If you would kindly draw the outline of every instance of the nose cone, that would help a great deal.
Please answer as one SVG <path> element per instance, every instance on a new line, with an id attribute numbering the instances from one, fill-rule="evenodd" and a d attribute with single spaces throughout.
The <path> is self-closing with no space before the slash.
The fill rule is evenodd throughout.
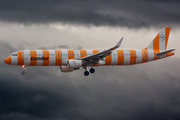
<path id="1" fill-rule="evenodd" d="M 11 64 L 11 56 L 10 56 L 6 58 L 5 57 L 4 62 L 7 64 Z"/>

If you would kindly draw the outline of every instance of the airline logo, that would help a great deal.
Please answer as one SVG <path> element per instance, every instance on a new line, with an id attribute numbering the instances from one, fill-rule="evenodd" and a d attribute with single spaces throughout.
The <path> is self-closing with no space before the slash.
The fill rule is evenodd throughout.
<path id="1" fill-rule="evenodd" d="M 49 58 L 50 57 L 46 57 L 42 56 L 43 57 L 31 57 L 32 62 L 34 59 L 35 61 L 38 60 L 48 60 Z"/>

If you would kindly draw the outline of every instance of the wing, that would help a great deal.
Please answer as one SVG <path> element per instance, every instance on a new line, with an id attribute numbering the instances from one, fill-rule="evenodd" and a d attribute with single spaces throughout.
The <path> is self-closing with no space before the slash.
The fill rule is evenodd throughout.
<path id="1" fill-rule="evenodd" d="M 119 48 L 122 42 L 123 38 L 123 36 L 118 43 L 117 44 L 117 45 L 107 50 L 105 50 L 101 52 L 94 54 L 93 55 L 81 58 L 81 60 L 88 61 L 86 62 L 92 63 L 96 63 L 97 64 L 99 60 L 103 60 L 103 58 L 110 55 L 112 53 L 110 52 L 118 48 L 118 46 Z"/>

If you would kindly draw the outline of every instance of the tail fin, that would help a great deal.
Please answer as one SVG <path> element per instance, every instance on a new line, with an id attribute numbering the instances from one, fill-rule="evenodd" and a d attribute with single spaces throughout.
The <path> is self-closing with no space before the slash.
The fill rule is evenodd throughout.
<path id="1" fill-rule="evenodd" d="M 157 52 L 162 52 L 166 50 L 169 36 L 170 31 L 171 27 L 166 27 L 162 29 L 150 44 L 147 48 L 144 49 L 153 50 Z"/>

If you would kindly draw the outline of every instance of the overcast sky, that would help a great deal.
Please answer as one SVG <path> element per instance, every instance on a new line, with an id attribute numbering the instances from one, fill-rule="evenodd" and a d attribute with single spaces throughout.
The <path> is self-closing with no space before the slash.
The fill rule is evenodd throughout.
<path id="1" fill-rule="evenodd" d="M 130 0 L 93 0 L 89 1 L 85 0 L 42 0 L 19 0 L 13 1 L 7 0 L 5 1 L 1 0 L 0 3 L 0 87 L 0 120 L 7 120 L 76 120 L 111 120 L 109 119 L 118 120 L 120 119 L 129 120 L 145 119 L 150 120 L 155 119 L 172 120 L 176 120 L 180 119 L 180 73 L 180 59 L 179 40 L 180 36 L 179 32 L 180 22 L 180 2 L 177 0 L 138 0 L 134 1 Z M 18 50 L 29 49 L 98 49 L 109 48 L 116 44 L 121 37 L 125 37 L 124 38 L 121 48 L 137 48 L 139 49 L 147 47 L 160 30 L 166 26 L 172 27 L 169 39 L 168 49 L 176 48 L 175 56 L 153 62 L 131 66 L 107 67 L 100 67 L 96 68 L 96 73 L 87 77 L 83 75 L 84 69 L 70 73 L 61 73 L 58 67 L 28 67 L 26 76 L 22 76 L 22 67 L 6 65 L 3 61 L 9 54 Z"/>

